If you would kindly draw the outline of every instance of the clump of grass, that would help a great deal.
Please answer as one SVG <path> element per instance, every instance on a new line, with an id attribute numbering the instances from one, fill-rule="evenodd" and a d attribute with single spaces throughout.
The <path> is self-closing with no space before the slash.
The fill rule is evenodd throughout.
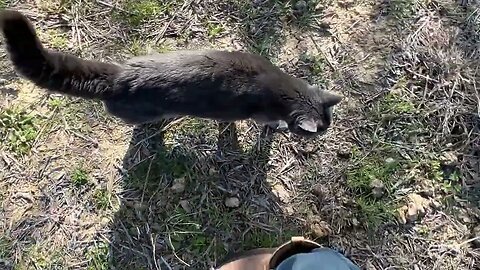
<path id="1" fill-rule="evenodd" d="M 373 200 L 373 199 L 365 197 L 360 197 L 356 199 L 356 203 L 359 209 L 359 217 L 363 224 L 368 228 L 376 228 L 380 225 L 384 223 L 394 219 L 395 207 L 389 202 Z"/>
<path id="2" fill-rule="evenodd" d="M 163 44 L 158 45 L 156 44 L 150 43 L 143 40 L 138 39 L 134 38 L 128 47 L 129 52 L 133 55 L 135 56 L 139 56 L 149 54 L 153 52 L 163 53 L 165 52 L 172 51 L 170 47 Z"/>
<path id="3" fill-rule="evenodd" d="M 385 95 L 372 109 L 370 115 L 373 121 L 379 122 L 386 127 L 393 127 L 394 120 L 401 119 L 408 119 L 408 121 L 401 121 L 397 124 L 404 127 L 404 131 L 411 131 L 414 127 L 419 128 L 424 128 L 422 123 L 418 121 L 423 119 L 419 117 L 420 110 L 417 106 L 412 100 L 407 97 L 403 96 L 400 91 L 393 91 Z M 412 122 L 407 125 L 403 123 L 406 122 Z M 417 119 L 413 122 L 412 119 Z"/>
<path id="4" fill-rule="evenodd" d="M 214 39 L 220 35 L 224 30 L 223 26 L 221 24 L 208 22 L 207 25 L 207 30 L 208 36 L 210 39 Z"/>
<path id="5" fill-rule="evenodd" d="M 87 269 L 90 270 L 105 270 L 109 269 L 108 257 L 109 253 L 109 249 L 107 244 L 105 243 L 100 243 L 91 248 L 87 251 L 86 256 L 88 263 Z"/>
<path id="6" fill-rule="evenodd" d="M 176 135 L 185 136 L 194 134 L 196 135 L 201 134 L 205 135 L 211 133 L 215 133 L 217 132 L 217 128 L 215 124 L 211 121 L 200 119 L 192 118 L 188 117 L 183 121 L 176 128 L 171 130 L 171 134 L 166 135 Z"/>
<path id="7" fill-rule="evenodd" d="M 246 234 L 244 239 L 242 245 L 245 249 L 260 248 L 258 247 L 266 248 L 277 247 L 287 241 L 293 236 L 298 235 L 298 232 L 290 230 L 283 231 L 279 234 L 278 232 L 270 232 L 262 230 L 256 229 L 252 229 Z"/>
<path id="8" fill-rule="evenodd" d="M 308 66 L 309 70 L 313 76 L 314 76 L 316 81 L 319 83 L 325 83 L 325 79 L 324 76 L 327 69 L 327 60 L 320 54 L 316 55 L 308 54 L 302 54 L 300 60 Z"/>
<path id="9" fill-rule="evenodd" d="M 92 125 L 88 121 L 94 119 L 98 121 L 109 121 L 115 117 L 109 115 L 107 111 L 103 107 L 103 103 L 91 100 L 73 100 L 68 97 L 64 97 L 65 105 L 68 101 L 68 106 L 63 106 L 61 111 L 59 111 L 65 121 L 69 127 L 70 130 L 73 130 L 83 135 L 87 135 L 92 133 L 93 131 Z M 56 120 L 59 120 L 58 116 Z"/>
<path id="10" fill-rule="evenodd" d="M 445 173 L 443 169 L 440 161 L 436 159 L 430 159 L 426 156 L 425 158 L 412 163 L 412 167 L 419 169 L 416 173 L 418 177 L 424 177 L 432 181 L 436 184 L 439 190 L 446 194 L 457 194 L 461 192 L 461 187 L 460 180 L 461 176 L 457 169 L 449 173 Z"/>
<path id="11" fill-rule="evenodd" d="M 418 6 L 417 0 L 391 0 L 393 1 L 389 1 L 388 14 L 394 18 L 398 20 L 403 20 L 411 18 L 415 15 L 418 9 L 417 4 Z"/>
<path id="12" fill-rule="evenodd" d="M 110 193 L 106 188 L 96 189 L 93 195 L 94 202 L 97 209 L 104 210 L 108 209 L 110 206 L 110 201 L 111 195 Z"/>
<path id="13" fill-rule="evenodd" d="M 266 248 L 278 246 L 279 242 L 278 235 L 274 234 L 276 233 L 271 233 L 259 230 L 254 230 L 246 235 L 244 242 L 245 247 L 254 248 L 262 247 Z"/>
<path id="14" fill-rule="evenodd" d="M 195 159 L 194 154 L 189 147 L 179 142 L 185 139 L 192 139 L 192 141 L 204 141 L 209 134 L 212 126 L 216 128 L 214 123 L 196 119 L 185 119 L 184 121 L 180 121 L 176 126 L 169 129 L 159 136 L 159 138 L 152 139 L 150 145 L 155 148 L 155 155 L 142 161 L 133 168 L 129 173 L 127 184 L 130 188 L 138 188 L 148 192 L 156 190 L 161 182 L 166 183 L 178 178 L 184 178 L 188 182 L 196 170 L 193 163 Z M 147 128 L 144 137 L 154 136 L 158 131 L 158 127 L 153 129 Z"/>
<path id="15" fill-rule="evenodd" d="M 255 43 L 253 45 L 251 48 L 254 52 L 259 54 L 265 57 L 270 59 L 272 56 L 272 50 L 274 47 L 274 45 L 278 42 L 278 38 L 279 37 L 271 35 L 273 36 L 266 36 L 262 38 Z"/>
<path id="16" fill-rule="evenodd" d="M 27 154 L 30 150 L 34 142 L 38 135 L 39 129 L 38 130 L 39 118 L 22 110 L 8 109 L 0 114 L 0 135 L 6 143 L 9 150 L 19 154 Z"/>
<path id="17" fill-rule="evenodd" d="M 406 113 L 415 113 L 416 109 L 415 105 L 412 101 L 407 98 L 400 95 L 401 94 L 393 93 L 391 92 L 384 97 L 380 104 L 380 111 L 387 113 L 403 114 Z"/>
<path id="18" fill-rule="evenodd" d="M 45 40 L 50 48 L 60 50 L 64 50 L 68 48 L 69 42 L 68 36 L 67 33 L 59 31 L 60 30 L 54 29 L 48 29 L 47 31 L 43 32 L 39 32 L 40 38 L 41 40 Z"/>
<path id="19" fill-rule="evenodd" d="M 53 250 L 45 246 L 38 245 L 34 245 L 25 252 L 25 258 L 17 265 L 15 269 L 39 269 L 43 270 L 56 269 L 64 269 L 65 266 L 62 255 L 58 250 Z"/>
<path id="20" fill-rule="evenodd" d="M 43 1 L 39 2 L 39 8 L 44 11 L 50 13 L 60 13 L 65 11 L 71 9 L 73 2 L 72 0 L 61 0 L 59 1 Z"/>
<path id="21" fill-rule="evenodd" d="M 88 172 L 85 169 L 81 167 L 78 167 L 74 169 L 71 175 L 71 180 L 73 184 L 77 187 L 83 186 L 89 182 Z"/>
<path id="22" fill-rule="evenodd" d="M 325 3 L 321 3 L 320 4 L 321 0 L 311 0 L 307 1 L 296 1 L 292 8 L 293 16 L 292 20 L 294 25 L 301 29 L 307 29 L 312 26 L 316 22 L 315 18 L 317 17 L 317 8 L 323 9 L 326 5 Z M 284 10 L 285 8 L 287 6 L 284 6 Z"/>
<path id="23" fill-rule="evenodd" d="M 424 163 L 425 167 L 425 171 L 427 178 L 428 178 L 435 181 L 442 181 L 443 179 L 443 172 L 441 169 L 441 165 L 439 161 L 435 160 L 426 160 L 428 161 Z"/>
<path id="24" fill-rule="evenodd" d="M 0 259 L 3 260 L 7 262 L 9 261 L 12 255 L 13 249 L 13 244 L 11 240 L 11 239 L 4 235 L 0 236 Z"/>
<path id="25" fill-rule="evenodd" d="M 138 26 L 148 21 L 153 19 L 162 13 L 166 13 L 170 12 L 174 5 L 174 1 L 166 1 L 144 0 L 128 0 L 123 4 L 123 8 L 127 13 L 121 16 L 127 23 L 133 26 Z"/>
<path id="26" fill-rule="evenodd" d="M 190 215 L 181 208 L 177 207 L 173 212 L 170 218 L 165 221 L 165 225 L 169 228 L 170 233 L 170 243 L 175 249 L 186 248 L 197 251 L 203 247 L 209 246 L 208 245 L 206 240 L 206 236 L 202 230 L 202 226 Z"/>
<path id="27" fill-rule="evenodd" d="M 7 1 L 5 0 L 0 0 L 0 9 L 3 9 L 7 7 Z"/>
<path id="28" fill-rule="evenodd" d="M 189 250 L 190 250 L 198 254 L 201 254 L 205 252 L 210 245 L 213 239 L 205 234 L 203 233 L 199 233 L 201 234 L 194 235 L 191 241 L 191 244 Z"/>
<path id="29" fill-rule="evenodd" d="M 392 179 L 396 172 L 399 170 L 400 166 L 399 162 L 393 159 L 393 161 L 389 161 L 374 157 L 365 159 L 360 167 L 350 170 L 347 174 L 347 183 L 350 188 L 355 192 L 363 196 L 369 195 L 371 188 L 372 181 L 376 180 L 380 180 L 385 184 L 387 189 L 393 185 Z"/>
<path id="30" fill-rule="evenodd" d="M 146 54 L 146 50 L 145 45 L 143 42 L 138 39 L 133 39 L 129 47 L 128 48 L 131 54 L 135 56 L 138 56 Z"/>
<path id="31" fill-rule="evenodd" d="M 65 99 L 62 97 L 52 97 L 54 98 L 50 98 L 47 102 L 47 104 L 50 108 L 54 109 L 62 107 L 65 103 Z"/>
<path id="32" fill-rule="evenodd" d="M 381 181 L 385 186 L 385 197 L 392 193 L 392 189 L 395 184 L 394 180 L 401 167 L 399 162 L 391 158 L 384 159 L 379 157 L 373 156 L 362 160 L 360 167 L 351 169 L 347 174 L 347 185 L 356 195 L 355 201 L 359 209 L 359 218 L 367 228 L 377 228 L 379 225 L 392 219 L 395 207 L 390 200 L 383 200 L 380 198 L 375 198 L 372 193 L 372 181 Z"/>
<path id="33" fill-rule="evenodd" d="M 220 229 L 224 231 L 229 231 L 233 228 L 235 219 L 235 214 L 231 212 L 227 212 L 224 208 L 218 205 L 210 205 L 212 206 L 204 210 L 207 216 L 208 216 L 208 220 L 204 222 L 206 222 L 213 223 L 215 227 Z"/>

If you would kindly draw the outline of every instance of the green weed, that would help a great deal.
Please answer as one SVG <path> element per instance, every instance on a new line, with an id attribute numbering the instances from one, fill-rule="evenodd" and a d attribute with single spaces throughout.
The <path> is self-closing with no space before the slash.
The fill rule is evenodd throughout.
<path id="1" fill-rule="evenodd" d="M 38 128 L 40 120 L 39 118 L 22 110 L 8 109 L 0 114 L 0 135 L 7 144 L 8 149 L 19 154 L 27 154 L 30 150 L 37 137 L 39 131 Z"/>
<path id="2" fill-rule="evenodd" d="M 255 230 L 248 233 L 245 237 L 244 242 L 244 246 L 250 248 L 257 248 L 261 247 L 264 248 L 275 247 L 279 245 L 281 240 L 278 239 L 278 235 L 274 233 L 267 232 L 260 230 Z"/>
<path id="3" fill-rule="evenodd" d="M 396 114 L 417 113 L 416 108 L 414 103 L 410 100 L 398 94 L 394 93 L 388 93 L 379 104 L 379 110 L 381 113 L 388 114 Z"/>
<path id="4" fill-rule="evenodd" d="M 325 83 L 325 80 L 324 76 L 328 66 L 327 60 L 320 54 L 319 55 L 303 54 L 302 54 L 300 59 L 306 64 L 308 65 L 311 73 L 315 78 L 318 83 Z"/>
<path id="5" fill-rule="evenodd" d="M 57 13 L 55 14 L 61 13 L 65 11 L 70 10 L 74 1 L 72 0 L 63 0 L 57 1 L 46 0 L 39 2 L 39 8 L 45 12 L 50 13 Z"/>
<path id="6" fill-rule="evenodd" d="M 235 218 L 234 213 L 225 211 L 225 209 L 224 208 L 213 205 L 207 209 L 205 209 L 205 213 L 204 213 L 208 218 L 207 222 L 213 224 L 215 227 L 220 229 L 224 231 L 229 231 L 232 229 Z"/>
<path id="7" fill-rule="evenodd" d="M 82 167 L 78 167 L 74 169 L 71 176 L 71 180 L 73 184 L 77 187 L 83 186 L 89 182 L 88 172 L 84 169 Z"/>
<path id="8" fill-rule="evenodd" d="M 443 172 L 441 168 L 441 164 L 440 161 L 436 160 L 427 160 L 426 164 L 425 162 L 424 164 L 425 168 L 425 171 L 427 178 L 436 181 L 441 181 L 444 179 Z"/>
<path id="9" fill-rule="evenodd" d="M 390 0 L 389 3 L 388 10 L 388 14 L 394 18 L 400 21 L 408 19 L 414 17 L 418 10 L 418 1 L 416 0 Z"/>
<path id="10" fill-rule="evenodd" d="M 207 25 L 207 30 L 208 36 L 210 39 L 214 39 L 221 34 L 224 30 L 223 26 L 221 24 L 213 23 L 208 22 Z"/>
<path id="11" fill-rule="evenodd" d="M 210 245 L 210 244 L 213 239 L 212 238 L 202 233 L 196 235 L 194 235 L 191 241 L 191 244 L 189 250 L 194 252 L 197 254 L 203 254 L 207 249 Z"/>
<path id="12" fill-rule="evenodd" d="M 433 159 L 424 158 L 424 159 L 414 162 L 412 165 L 420 169 L 419 176 L 424 177 L 433 181 L 437 185 L 439 189 L 446 194 L 455 194 L 461 192 L 461 185 L 460 181 L 461 177 L 460 173 L 456 170 L 451 173 L 447 174 L 443 171 L 442 166 L 440 161 Z"/>
<path id="13" fill-rule="evenodd" d="M 216 133 L 217 131 L 217 126 L 211 121 L 200 119 L 190 118 L 186 118 L 178 127 L 171 131 L 173 134 L 171 135 L 178 134 L 183 136 L 187 136 L 193 134 L 197 135 L 200 134 L 204 135 L 207 134 L 212 133 Z"/>
<path id="14" fill-rule="evenodd" d="M 97 209 L 104 210 L 108 209 L 110 206 L 110 201 L 111 195 L 107 189 L 103 188 L 96 190 L 93 195 L 94 202 L 97 208 Z"/>
<path id="15" fill-rule="evenodd" d="M 150 42 L 138 39 L 133 39 L 132 41 L 128 47 L 129 53 L 130 53 L 135 56 L 140 56 L 152 53 L 153 52 L 164 53 L 172 50 L 171 49 L 171 48 L 165 45 L 161 44 L 159 45 L 151 43 Z"/>
<path id="16" fill-rule="evenodd" d="M 146 51 L 145 45 L 141 40 L 137 39 L 133 39 L 129 47 L 129 51 L 132 55 L 136 56 L 140 56 L 146 54 L 147 49 Z"/>
<path id="17" fill-rule="evenodd" d="M 366 196 L 370 195 L 371 185 L 372 181 L 379 180 L 383 182 L 388 190 L 393 184 L 392 179 L 394 175 L 398 170 L 400 166 L 399 162 L 394 160 L 391 163 L 386 160 L 374 157 L 365 159 L 360 167 L 350 170 L 347 174 L 347 183 L 350 188 L 359 195 Z"/>
<path id="18" fill-rule="evenodd" d="M 386 197 L 393 192 L 393 188 L 396 183 L 394 180 L 401 168 L 400 163 L 394 159 L 390 158 L 385 159 L 384 157 L 371 156 L 362 160 L 360 166 L 352 169 L 347 172 L 347 186 L 356 194 L 355 201 L 359 209 L 359 220 L 368 228 L 375 228 L 379 225 L 393 218 L 393 215 L 395 207 L 392 205 L 391 200 L 383 200 L 380 198 L 375 198 L 372 193 L 372 181 L 381 181 L 385 186 Z"/>
<path id="19" fill-rule="evenodd" d="M 39 34 L 42 40 L 45 40 L 52 49 L 62 50 L 62 51 L 68 48 L 69 43 L 69 39 L 67 33 L 59 31 L 60 30 L 54 29 L 49 29 L 45 32 Z"/>
<path id="20" fill-rule="evenodd" d="M 242 243 L 242 248 L 248 249 L 259 248 L 268 248 L 277 247 L 282 244 L 286 241 L 290 240 L 291 237 L 298 235 L 298 232 L 290 230 L 284 231 L 280 233 L 276 232 L 270 232 L 258 229 L 252 229 L 246 234 L 244 239 Z"/>
<path id="21" fill-rule="evenodd" d="M 274 46 L 278 41 L 278 37 L 273 35 L 270 36 L 270 35 L 263 38 L 257 42 L 251 47 L 252 51 L 261 55 L 265 57 L 270 58 L 272 57 L 272 48 L 274 48 Z"/>
<path id="22" fill-rule="evenodd" d="M 130 25 L 134 26 L 138 26 L 148 21 L 153 19 L 162 13 L 166 13 L 171 11 L 175 2 L 173 1 L 166 1 L 144 0 L 128 0 L 124 3 L 123 8 L 127 13 L 122 16 Z"/>
<path id="23" fill-rule="evenodd" d="M 37 269 L 42 270 L 59 269 L 63 269 L 65 267 L 62 254 L 57 250 L 50 249 L 45 246 L 35 245 L 28 249 L 25 255 L 25 259 L 20 262 L 16 267 L 16 269 Z"/>
<path id="24" fill-rule="evenodd" d="M 0 260 L 9 261 L 13 251 L 13 244 L 10 238 L 9 239 L 6 235 L 2 235 L 1 237 L 0 235 Z"/>
<path id="25" fill-rule="evenodd" d="M 293 7 L 293 18 L 292 23 L 296 26 L 301 29 L 307 29 L 312 26 L 316 22 L 315 18 L 317 17 L 317 9 L 320 8 L 322 9 L 323 7 L 319 5 L 320 0 L 311 0 L 306 2 L 296 1 Z M 304 2 L 307 5 L 303 5 Z M 284 8 L 285 10 L 285 5 Z"/>
<path id="26" fill-rule="evenodd" d="M 202 230 L 202 226 L 190 215 L 181 208 L 177 207 L 174 211 L 170 218 L 166 220 L 165 225 L 169 233 L 170 244 L 176 249 L 186 248 L 192 251 L 199 251 L 205 248 L 208 244 L 207 237 Z"/>
<path id="27" fill-rule="evenodd" d="M 59 108 L 64 106 L 66 102 L 64 98 L 60 97 L 52 97 L 47 101 L 47 105 L 51 108 L 54 109 Z"/>
<path id="28" fill-rule="evenodd" d="M 108 245 L 105 243 L 99 243 L 101 244 L 97 244 L 93 247 L 88 250 L 86 256 L 88 263 L 87 269 L 90 270 L 105 270 L 109 269 L 108 259 L 109 251 Z"/>
<path id="29" fill-rule="evenodd" d="M 390 202 L 373 200 L 372 198 L 364 197 L 359 197 L 356 199 L 356 203 L 359 208 L 359 219 L 365 227 L 373 229 L 384 223 L 394 219 L 394 215 L 395 207 Z"/>

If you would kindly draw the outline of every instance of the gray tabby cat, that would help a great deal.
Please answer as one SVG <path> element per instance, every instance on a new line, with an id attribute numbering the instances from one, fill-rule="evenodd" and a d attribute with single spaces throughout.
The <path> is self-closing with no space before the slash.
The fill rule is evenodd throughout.
<path id="1" fill-rule="evenodd" d="M 54 92 L 90 99 L 97 99 L 103 101 L 108 112 L 130 124 L 140 124 L 154 122 L 166 118 L 185 116 L 204 118 L 227 122 L 250 119 L 279 128 L 286 127 L 292 132 L 301 136 L 312 136 L 324 132 L 331 124 L 332 108 L 341 101 L 341 97 L 308 84 L 306 81 L 289 76 L 263 57 L 251 53 L 207 50 L 203 51 L 182 51 L 139 57 L 122 64 L 117 64 L 86 60 L 64 53 L 48 50 L 42 46 L 32 25 L 26 17 L 17 11 L 3 10 L 0 14 L 0 28 L 4 35 L 10 58 L 18 73 L 38 86 Z"/>

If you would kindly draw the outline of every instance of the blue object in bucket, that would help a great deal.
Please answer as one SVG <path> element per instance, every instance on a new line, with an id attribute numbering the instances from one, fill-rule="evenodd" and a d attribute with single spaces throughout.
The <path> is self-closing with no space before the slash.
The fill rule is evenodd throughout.
<path id="1" fill-rule="evenodd" d="M 326 248 L 319 248 L 314 250 L 310 253 L 300 253 L 288 258 L 279 265 L 275 270 L 361 270 L 358 266 L 354 265 L 353 262 L 348 259 L 344 256 L 338 252 L 332 249 Z"/>

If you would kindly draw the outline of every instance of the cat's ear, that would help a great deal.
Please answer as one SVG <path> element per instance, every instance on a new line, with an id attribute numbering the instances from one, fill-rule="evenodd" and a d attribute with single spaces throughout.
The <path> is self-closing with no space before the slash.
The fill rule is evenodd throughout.
<path id="1" fill-rule="evenodd" d="M 331 107 L 336 105 L 342 101 L 343 97 L 337 94 L 331 92 L 325 91 L 323 91 L 323 100 L 324 104 L 328 107 Z"/>
<path id="2" fill-rule="evenodd" d="M 313 119 L 307 118 L 306 119 L 302 119 L 298 120 L 297 126 L 303 130 L 308 132 L 315 133 L 317 132 L 317 125 Z"/>

